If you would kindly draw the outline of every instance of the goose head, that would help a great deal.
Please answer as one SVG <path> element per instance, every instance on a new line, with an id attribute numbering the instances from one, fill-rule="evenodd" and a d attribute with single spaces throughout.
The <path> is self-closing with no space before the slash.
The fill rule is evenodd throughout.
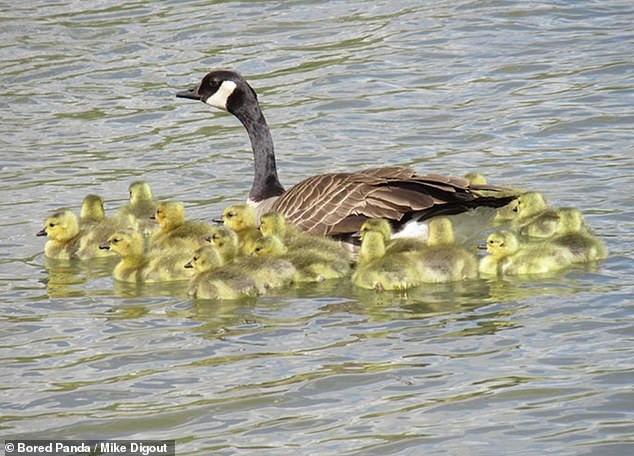
<path id="1" fill-rule="evenodd" d="M 257 96 L 255 92 L 243 77 L 239 73 L 228 70 L 216 70 L 206 74 L 197 86 L 188 90 L 177 92 L 177 97 L 201 101 L 210 106 L 238 115 L 243 107 L 251 105 L 257 105 Z"/>
<path id="2" fill-rule="evenodd" d="M 105 217 L 105 213 L 103 201 L 103 198 L 97 195 L 89 194 L 83 199 L 81 208 L 80 213 L 80 219 L 83 221 L 89 220 L 96 221 L 102 221 Z"/>
<path id="3" fill-rule="evenodd" d="M 37 233 L 37 236 L 47 236 L 52 240 L 62 242 L 67 242 L 69 241 L 79 234 L 79 223 L 77 215 L 70 210 L 62 210 L 57 212 L 56 212 L 46 219 L 44 228 Z"/>
<path id="4" fill-rule="evenodd" d="M 487 244 L 487 252 L 495 258 L 501 258 L 514 253 L 519 249 L 519 242 L 517 238 L 513 233 L 506 231 L 496 231 L 488 236 L 486 244 Z"/>

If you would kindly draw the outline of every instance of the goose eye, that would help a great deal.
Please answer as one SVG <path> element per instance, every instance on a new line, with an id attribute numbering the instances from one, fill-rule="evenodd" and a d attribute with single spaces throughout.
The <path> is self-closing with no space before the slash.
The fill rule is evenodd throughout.
<path id="1" fill-rule="evenodd" d="M 119 241 L 119 239 L 117 238 L 115 238 L 111 240 L 112 243 L 117 244 Z"/>
<path id="2" fill-rule="evenodd" d="M 227 215 L 229 218 L 233 217 L 235 215 L 234 212 L 228 212 Z"/>
<path id="3" fill-rule="evenodd" d="M 193 261 L 198 261 L 199 260 L 199 256 L 194 256 L 193 259 Z"/>
<path id="4" fill-rule="evenodd" d="M 490 242 L 488 243 L 492 245 L 496 242 L 492 239 L 487 242 Z"/>
<path id="5" fill-rule="evenodd" d="M 51 222 L 47 225 L 52 228 L 56 226 L 56 224 L 52 222 Z"/>

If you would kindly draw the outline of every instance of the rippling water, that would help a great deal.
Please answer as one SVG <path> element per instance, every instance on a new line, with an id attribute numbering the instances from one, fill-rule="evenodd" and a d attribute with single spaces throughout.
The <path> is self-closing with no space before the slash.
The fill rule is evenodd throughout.
<path id="1" fill-rule="evenodd" d="M 0 2 L 0 61 L 3 89 L 0 131 L 0 250 L 1 424 L 4 437 L 127 438 L 174 438 L 179 454 L 400 454 L 496 454 L 625 455 L 634 453 L 633 273 L 634 105 L 634 4 L 627 0 L 533 2 L 443 0 L 431 2 L 292 1 L 284 2 Z M 191 218 L 208 219 L 249 192 L 252 163 L 247 136 L 235 118 L 198 104 L 175 99 L 174 93 L 197 82 L 208 70 L 226 66 L 244 73 L 258 91 L 276 143 L 281 180 L 288 185 L 315 173 L 385 164 L 412 166 L 421 171 L 458 174 L 478 169 L 493 182 L 541 190 L 554 205 L 579 207 L 612 253 L 604 263 L 533 281 L 483 281 L 468 285 L 425 287 L 402 297 L 359 292 L 344 284 L 324 284 L 245 302 L 215 304 L 192 302 L 165 285 L 139 289 L 112 284 L 109 261 L 61 266 L 44 260 L 42 239 L 34 236 L 50 208 L 78 206 L 85 193 L 104 194 L 108 211 L 124 203 L 131 181 L 146 178 L 161 198 L 183 200 Z"/>

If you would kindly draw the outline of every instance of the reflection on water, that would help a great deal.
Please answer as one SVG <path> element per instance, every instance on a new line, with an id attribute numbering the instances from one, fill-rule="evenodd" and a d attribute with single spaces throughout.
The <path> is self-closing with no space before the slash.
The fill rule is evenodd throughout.
<path id="1" fill-rule="evenodd" d="M 214 2 L 34 2 L 0 5 L 0 62 L 5 90 L 0 118 L 0 253 L 1 421 L 5 435 L 41 438 L 175 438 L 179 454 L 521 454 L 630 454 L 632 418 L 631 278 L 633 274 L 631 105 L 634 5 L 622 0 L 513 4 L 502 2 Z M 231 67 L 247 75 L 257 90 L 275 140 L 280 178 L 286 186 L 312 174 L 386 164 L 411 166 L 420 171 L 457 174 L 480 170 L 490 182 L 540 190 L 554 206 L 578 206 L 612 253 L 603 263 L 530 279 L 485 280 L 422 287 L 402 294 L 356 290 L 343 280 L 284 290 L 256 299 L 222 303 L 187 299 L 183 284 L 142 285 L 115 283 L 109 274 L 116 260 L 56 263 L 42 257 L 43 239 L 34 237 L 49 210 L 77 206 L 87 193 L 103 195 L 108 215 L 127 201 L 129 183 L 145 178 L 161 200 L 183 200 L 189 218 L 208 221 L 229 204 L 246 198 L 253 164 L 245 131 L 233 117 L 198 104 L 178 102 L 173 94 L 218 67 Z"/>

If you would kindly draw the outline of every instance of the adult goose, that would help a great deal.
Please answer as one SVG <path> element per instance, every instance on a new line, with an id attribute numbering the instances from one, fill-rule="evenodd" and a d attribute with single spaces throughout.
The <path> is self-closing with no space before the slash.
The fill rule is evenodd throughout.
<path id="1" fill-rule="evenodd" d="M 354 172 L 329 173 L 310 177 L 285 190 L 278 178 L 272 137 L 254 90 L 240 74 L 225 69 L 209 72 L 196 87 L 176 93 L 177 97 L 198 100 L 232 114 L 243 124 L 249 136 L 254 156 L 255 173 L 248 199 L 255 207 L 258 216 L 273 210 L 283 215 L 288 223 L 307 233 L 345 238 L 358 231 L 367 218 L 383 218 L 389 220 L 396 232 L 409 221 L 421 221 L 440 213 L 446 214 L 459 213 L 478 206 L 501 207 L 515 198 L 505 188 L 486 185 L 470 185 L 466 179 L 433 174 L 419 175 L 411 169 L 398 167 L 371 168 Z"/>

